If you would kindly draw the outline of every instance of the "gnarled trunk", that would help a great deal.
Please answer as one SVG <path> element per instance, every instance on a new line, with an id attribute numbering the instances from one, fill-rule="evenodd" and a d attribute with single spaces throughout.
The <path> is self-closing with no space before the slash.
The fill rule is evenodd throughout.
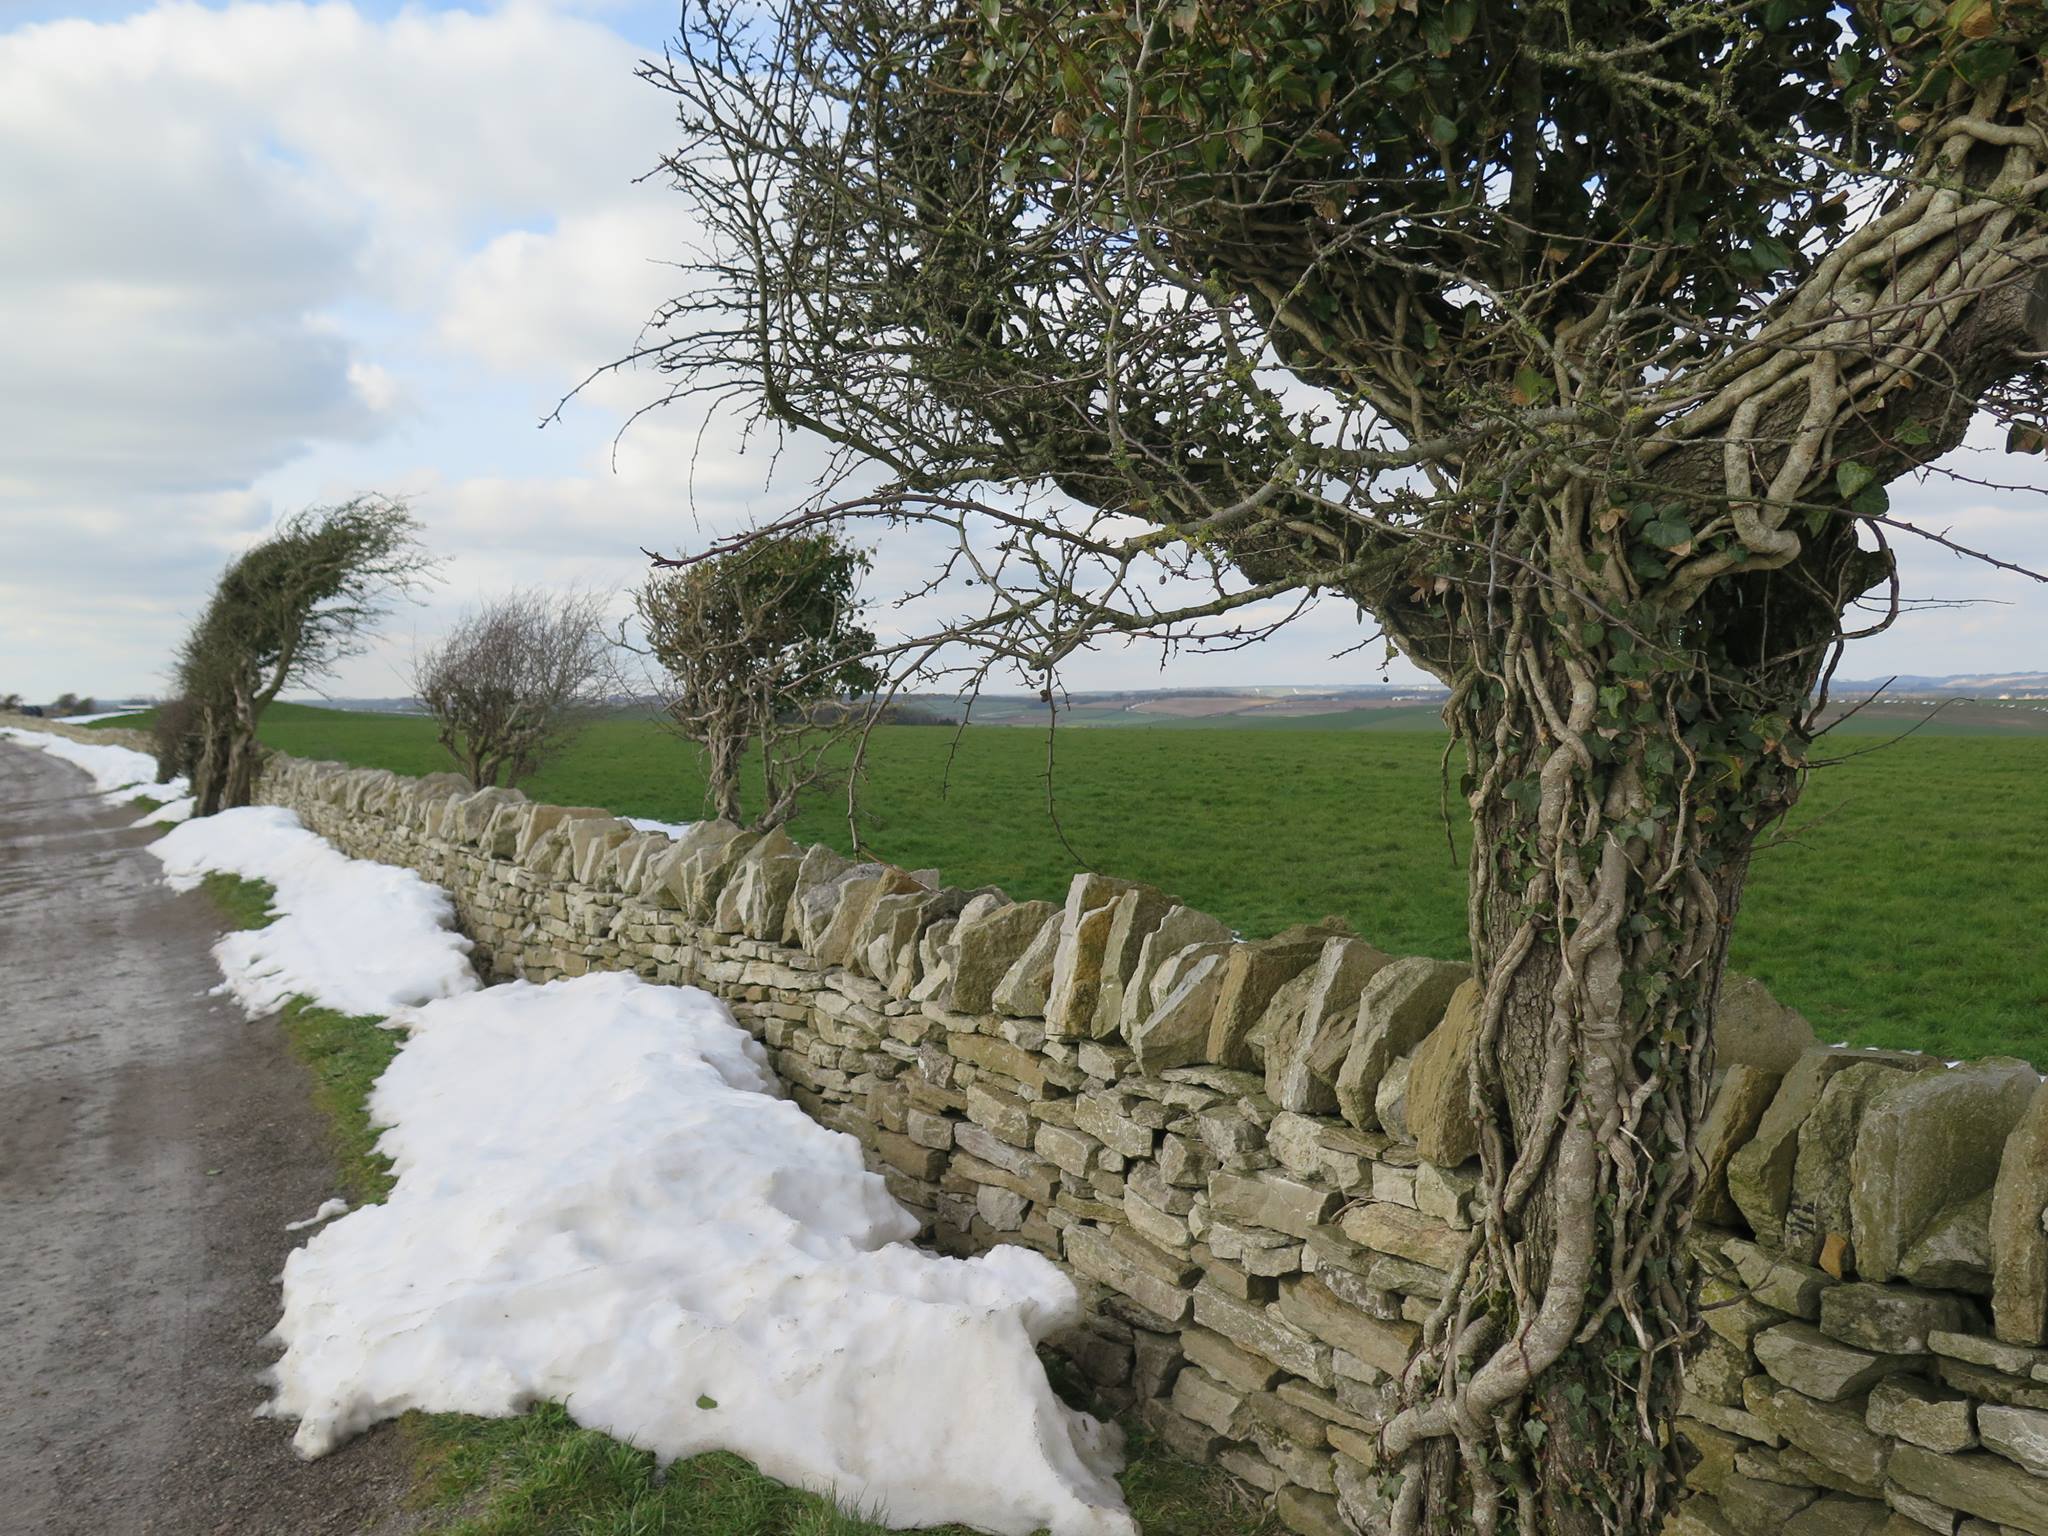
<path id="1" fill-rule="evenodd" d="M 1536 1536 L 1657 1532 L 1679 1485 L 1669 1429 L 1680 1396 L 1683 1359 L 1698 1331 L 1694 1276 L 1684 1248 L 1695 1190 L 1692 1135 L 1706 1112 L 1713 1057 L 1711 1027 L 1730 931 L 1756 833 L 1793 801 L 1801 778 L 1796 747 L 1758 734 L 1754 706 L 1724 715 L 1697 672 L 1644 668 L 1597 645 L 1553 643 L 1549 625 L 1512 627 L 1498 662 L 1455 691 L 1451 713 L 1470 750 L 1467 789 L 1474 815 L 1470 923 L 1482 995 L 1471 1059 L 1471 1105 L 1481 1144 L 1480 1212 L 1457 1284 L 1430 1320 L 1383 1444 L 1388 1470 L 1373 1521 L 1402 1534 L 1514 1530 Z"/>

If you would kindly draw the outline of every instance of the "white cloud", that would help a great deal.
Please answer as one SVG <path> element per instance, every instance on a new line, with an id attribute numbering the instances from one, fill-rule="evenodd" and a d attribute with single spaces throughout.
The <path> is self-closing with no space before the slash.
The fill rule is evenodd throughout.
<path id="1" fill-rule="evenodd" d="M 654 184 L 634 185 L 673 138 L 669 99 L 631 76 L 645 48 L 618 28 L 671 24 L 606 0 L 515 1 L 478 12 L 405 9 L 383 18 L 350 4 L 169 5 L 106 20 L 75 18 L 0 34 L 0 456 L 0 686 L 37 692 L 150 686 L 220 562 L 283 509 L 375 489 L 412 496 L 447 577 L 427 606 L 398 618 L 390 644 L 343 675 L 345 691 L 391 692 L 413 633 L 431 634 L 468 600 L 535 579 L 623 587 L 644 572 L 643 546 L 669 551 L 781 512 L 805 494 L 822 461 L 812 445 L 755 439 L 743 455 L 736 427 L 672 409 L 641 420 L 615 447 L 614 433 L 660 386 L 649 372 L 601 378 L 544 432 L 539 421 L 586 372 L 628 351 L 650 311 L 683 280 L 670 265 L 692 242 L 681 202 Z M 1901 541 L 1909 593 L 1998 598 L 2004 605 L 1915 614 L 1851 655 L 1852 673 L 2048 666 L 2048 605 L 2037 586 Z M 1105 649 L 1074 664 L 1070 686 L 1365 680 L 1379 675 L 1378 649 L 1331 660 L 1367 633 L 1349 606 L 1327 599 L 1277 642 L 1226 656 L 1159 661 L 1147 647 Z M 2048 565 L 2048 524 L 2026 496 L 1938 482 L 1896 489 L 1897 509 L 2039 567 Z M 885 597 L 930 571 L 930 537 L 888 532 L 869 588 Z M 932 598 L 882 624 L 909 626 L 939 613 Z M 2011 461 L 1995 456 L 1969 467 L 2012 479 Z"/>

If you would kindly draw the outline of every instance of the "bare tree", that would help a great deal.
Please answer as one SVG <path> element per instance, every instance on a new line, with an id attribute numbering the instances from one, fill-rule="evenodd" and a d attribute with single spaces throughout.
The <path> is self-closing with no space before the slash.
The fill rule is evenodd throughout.
<path id="1" fill-rule="evenodd" d="M 438 724 L 437 738 L 474 786 L 515 785 L 572 741 L 602 706 L 610 668 L 610 648 L 604 632 L 606 597 L 600 593 L 530 589 L 509 593 L 465 614 L 445 638 L 419 652 L 412 667 L 416 699 Z"/>
<path id="2" fill-rule="evenodd" d="M 724 558 L 654 572 L 634 595 L 638 619 L 660 673 L 654 681 L 663 717 L 675 731 L 703 749 L 709 806 L 722 818 L 745 823 L 742 788 L 750 744 L 761 773 L 762 797 L 756 827 L 778 826 L 794 814 L 803 792 L 831 774 L 836 745 L 866 722 L 868 710 L 858 702 L 873 691 L 879 675 L 862 659 L 874 646 L 874 635 L 858 622 L 857 584 L 869 557 L 828 533 L 757 541 Z"/>
<path id="3" fill-rule="evenodd" d="M 418 524 L 401 501 L 363 496 L 339 505 L 308 509 L 285 518 L 271 535 L 230 563 L 180 650 L 176 669 L 179 692 L 190 708 L 179 712 L 182 729 L 167 733 L 173 768 L 190 776 L 199 816 L 249 803 L 259 760 L 257 732 L 262 714 L 284 688 L 326 675 L 343 659 L 360 653 L 390 600 L 416 586 L 433 565 L 417 544 Z"/>
<path id="4" fill-rule="evenodd" d="M 678 44 L 644 74 L 678 101 L 684 144 L 666 162 L 706 238 L 687 287 L 634 358 L 673 377 L 669 398 L 765 416 L 837 446 L 839 478 L 770 536 L 874 515 L 939 533 L 959 620 L 892 648 L 898 666 L 931 662 L 953 640 L 1052 689 L 1062 661 L 1104 635 L 1243 645 L 1322 592 L 1359 604 L 1402 652 L 1448 685 L 1458 785 L 1473 814 L 1469 934 L 1482 985 L 1468 1090 L 1482 1168 L 1481 1219 L 1403 1380 L 1372 1498 L 1346 1498 L 1353 1518 L 1397 1531 L 1655 1532 L 1678 1482 L 1670 1424 L 1698 1314 L 1688 1233 L 1723 959 L 1755 840 L 1800 794 L 1839 645 L 1900 612 L 1891 539 L 1923 533 L 1890 512 L 1885 485 L 1946 455 L 1982 410 L 2037 447 L 2048 379 L 2048 119 L 2042 7 L 1988 0 L 1917 6 L 1868 0 L 1274 3 L 1263 0 L 950 5 L 716 0 L 687 6 Z"/>

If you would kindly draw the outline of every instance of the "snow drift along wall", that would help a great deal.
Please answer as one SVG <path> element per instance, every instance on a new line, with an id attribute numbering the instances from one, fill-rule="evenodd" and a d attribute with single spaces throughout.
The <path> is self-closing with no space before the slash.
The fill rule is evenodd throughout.
<path id="1" fill-rule="evenodd" d="M 260 788 L 350 855 L 406 865 L 446 888 L 493 972 L 539 980 L 609 968 L 714 990 L 755 1033 L 809 1114 L 856 1137 L 937 1245 L 960 1252 L 1022 1242 L 1068 1266 L 1091 1308 L 1086 1324 L 1057 1341 L 1101 1390 L 1190 1457 L 1215 1461 L 1274 1497 L 1285 1524 L 1312 1535 L 1376 1529 L 1368 1476 L 1399 1375 L 1468 1233 L 1477 1165 L 1462 1094 L 1475 991 L 1460 965 L 1390 956 L 1330 921 L 1251 943 L 1150 887 L 1083 874 L 1062 904 L 1023 902 L 709 822 L 674 840 L 594 810 L 532 804 L 516 793 L 277 757 Z M 1700 1140 L 1706 1192 L 1693 1239 L 1706 1274 L 1705 1319 L 1680 1423 L 1695 1491 L 1671 1525 L 1689 1536 L 2048 1532 L 2048 1090 L 2024 1062 L 1944 1063 L 1908 1053 L 1829 1049 L 1755 983 L 1731 979 L 1720 1027 L 1721 1080 Z"/>

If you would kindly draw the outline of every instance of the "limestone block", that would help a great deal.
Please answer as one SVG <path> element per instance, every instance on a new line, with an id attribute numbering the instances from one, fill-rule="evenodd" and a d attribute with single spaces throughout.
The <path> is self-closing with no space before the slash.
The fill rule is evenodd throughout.
<path id="1" fill-rule="evenodd" d="M 1957 1331 L 1970 1325 L 1974 1309 L 1959 1297 L 1898 1286 L 1858 1283 L 1829 1287 L 1821 1297 L 1820 1332 L 1847 1344 L 1881 1353 L 1923 1354 L 1929 1351 L 1928 1335 L 1936 1331 Z"/>
<path id="2" fill-rule="evenodd" d="M 1952 1358 L 1939 1358 L 1937 1362 L 1937 1373 L 1943 1382 L 1973 1397 L 2004 1405 L 2048 1410 L 2048 1388 L 2027 1380 L 2014 1377 L 1995 1369 L 1968 1363 Z"/>
<path id="3" fill-rule="evenodd" d="M 1799 1056 L 1818 1044 L 1811 1026 L 1800 1014 L 1778 1002 L 1757 979 L 1730 972 L 1723 976 L 1714 1023 L 1715 1060 L 1719 1066 L 1742 1064 L 1780 1075 L 1789 1071 Z"/>
<path id="4" fill-rule="evenodd" d="M 804 851 L 795 885 L 785 912 L 782 941 L 814 954 L 816 944 L 837 905 L 836 896 L 829 889 L 855 869 L 855 863 L 822 845 L 813 845 Z"/>
<path id="5" fill-rule="evenodd" d="M 1866 1425 L 1875 1433 L 1904 1440 L 1937 1452 L 1952 1453 L 1968 1449 L 1976 1444 L 1975 1405 L 1967 1398 L 1915 1378 L 1895 1376 L 1874 1385 L 1867 1404 Z"/>
<path id="6" fill-rule="evenodd" d="M 1220 1170 L 1209 1181 L 1210 1204 L 1218 1217 L 1303 1239 L 1328 1218 L 1340 1201 L 1336 1192 L 1270 1171 L 1246 1175 Z"/>
<path id="7" fill-rule="evenodd" d="M 1476 1161 L 1454 1168 L 1446 1168 L 1433 1163 L 1420 1163 L 1416 1170 L 1416 1206 L 1422 1213 L 1453 1228 L 1464 1229 L 1472 1224 L 1471 1203 L 1476 1194 L 1479 1181 L 1479 1169 Z"/>
<path id="8" fill-rule="evenodd" d="M 1951 1509 L 1961 1510 L 1998 1524 L 2041 1536 L 2048 1536 L 2048 1480 L 2037 1478 L 2009 1460 L 1987 1453 L 1944 1455 L 1903 1443 L 1891 1455 L 1889 1474 L 1899 1485 Z"/>
<path id="9" fill-rule="evenodd" d="M 2038 1478 L 2048 1478 L 2048 1413 L 2032 1409 L 1986 1404 L 1977 1410 L 1978 1432 L 1985 1447 L 2017 1463 Z"/>
<path id="10" fill-rule="evenodd" d="M 1850 1164 L 1859 1125 L 1871 1100 L 1902 1077 L 1902 1069 L 1885 1062 L 1858 1062 L 1840 1070 L 1825 1085 L 1813 1109 L 1798 1131 L 1796 1156 L 1780 1251 L 1798 1263 L 1813 1264 L 1828 1237 L 1838 1237 L 1849 1243 L 1843 1262 L 1844 1274 L 1854 1271 L 1850 1202 Z"/>
<path id="11" fill-rule="evenodd" d="M 1886 1472 L 1890 1442 L 1868 1430 L 1861 1402 L 1821 1402 L 1787 1389 L 1768 1390 L 1760 1378 L 1752 1378 L 1744 1394 L 1747 1407 L 1784 1439 L 1836 1473 L 1861 1485 L 1880 1485 Z"/>
<path id="12" fill-rule="evenodd" d="M 1190 1289 L 1200 1273 L 1198 1268 L 1121 1231 L 1111 1235 L 1096 1227 L 1083 1225 L 1070 1228 L 1065 1235 L 1066 1258 L 1077 1271 L 1108 1286 L 1135 1301 L 1171 1327 L 1180 1327 L 1191 1316 L 1192 1300 Z"/>
<path id="13" fill-rule="evenodd" d="M 1729 1160 L 1728 1185 L 1731 1198 L 1760 1242 L 1773 1249 L 1781 1245 L 1798 1149 L 1797 1134 L 1835 1072 L 1854 1064 L 1882 1061 L 1905 1067 L 1925 1066 L 1927 1058 L 1900 1052 L 1869 1052 L 1839 1048 L 1815 1048 L 1802 1052 L 1785 1074 L 1752 1139 Z"/>
<path id="14" fill-rule="evenodd" d="M 1296 1327 L 1394 1377 L 1406 1369 L 1422 1330 L 1409 1321 L 1380 1321 L 1338 1299 L 1319 1279 L 1303 1275 L 1282 1280 L 1278 1305 L 1281 1315 Z"/>
<path id="15" fill-rule="evenodd" d="M 1453 994 L 1470 976 L 1470 967 L 1417 956 L 1391 961 L 1369 979 L 1361 994 L 1355 1031 L 1334 1087 L 1339 1111 L 1350 1124 L 1369 1131 L 1377 1122 L 1374 1103 L 1380 1081 L 1394 1060 L 1411 1052 L 1441 1020 Z"/>
<path id="16" fill-rule="evenodd" d="M 976 1198 L 977 1213 L 990 1227 L 999 1232 L 1012 1232 L 1021 1228 L 1031 1202 L 1017 1192 L 991 1185 L 982 1185 L 977 1189 Z"/>
<path id="17" fill-rule="evenodd" d="M 1269 1042 L 1265 1059 L 1267 1094 L 1280 1108 L 1315 1114 L 1332 1114 L 1338 1109 L 1335 1082 L 1350 1049 L 1360 993 L 1371 977 L 1389 963 L 1389 956 L 1359 938 L 1333 938 L 1326 943 L 1311 974 L 1312 980 L 1304 996 L 1301 1016 L 1288 1035 Z"/>
<path id="18" fill-rule="evenodd" d="M 1454 992 L 1442 1021 L 1413 1053 L 1405 1091 L 1405 1120 L 1419 1156 L 1440 1165 L 1455 1166 L 1477 1155 L 1478 1131 L 1471 1109 L 1469 1087 L 1470 1055 L 1479 1029 L 1482 990 L 1476 981 L 1466 981 Z"/>
<path id="19" fill-rule="evenodd" d="M 942 1000 L 947 1009 L 972 1015 L 990 1011 L 997 987 L 1059 909 L 1053 902 L 1034 901 L 982 906 L 978 900 L 962 912 L 950 938 L 952 977 Z"/>
<path id="20" fill-rule="evenodd" d="M 1345 1523 L 1337 1499 L 1329 1493 L 1312 1491 L 1291 1483 L 1280 1487 L 1276 1498 L 1275 1511 L 1282 1525 L 1297 1536 L 1351 1536 L 1351 1527 Z"/>
<path id="21" fill-rule="evenodd" d="M 780 935 L 785 907 L 801 867 L 802 852 L 783 828 L 775 828 L 757 840 L 736 862 L 719 892 L 712 926 L 721 933 L 744 933 L 763 938 Z"/>
<path id="22" fill-rule="evenodd" d="M 1692 1463 L 1686 1474 L 1686 1484 L 1689 1489 L 1711 1495 L 1718 1493 L 1729 1476 L 1734 1473 L 1736 1456 L 1746 1443 L 1739 1438 L 1695 1418 L 1679 1418 L 1673 1425 L 1674 1435 L 1690 1453 Z"/>
<path id="23" fill-rule="evenodd" d="M 1128 885 L 1115 899 L 1109 931 L 1103 945 L 1099 982 L 1096 988 L 1091 1017 L 1083 1027 L 1077 1017 L 1075 1035 L 1096 1039 L 1122 1038 L 1127 1034 L 1124 1018 L 1127 989 L 1137 994 L 1132 1008 L 1144 1011 L 1145 986 L 1137 974 L 1145 943 L 1175 910 L 1188 914 L 1180 925 L 1184 930 L 1192 923 L 1213 937 L 1228 940 L 1228 930 L 1217 932 L 1195 921 L 1204 917 L 1178 905 L 1175 899 L 1144 885 Z M 1168 940 L 1169 948 L 1157 952 L 1160 957 L 1179 946 Z"/>
<path id="24" fill-rule="evenodd" d="M 1785 1320 L 1783 1312 L 1755 1300 L 1751 1291 L 1727 1277 L 1711 1276 L 1701 1283 L 1700 1297 L 1702 1320 L 1708 1328 L 1724 1339 L 1745 1349 L 1756 1334 Z"/>
<path id="25" fill-rule="evenodd" d="M 1201 1369 L 1180 1371 L 1172 1390 L 1172 1404 L 1178 1412 L 1229 1439 L 1241 1439 L 1246 1432 L 1245 1393 L 1211 1376 Z"/>
<path id="26" fill-rule="evenodd" d="M 1268 1390 L 1279 1382 L 1283 1374 L 1280 1367 L 1264 1357 L 1242 1349 L 1221 1335 L 1202 1328 L 1188 1328 L 1181 1333 L 1181 1345 L 1188 1359 L 1212 1377 L 1244 1394 Z"/>
<path id="27" fill-rule="evenodd" d="M 1334 1384 L 1330 1347 L 1257 1306 L 1230 1297 L 1208 1279 L 1195 1287 L 1193 1307 L 1195 1322 L 1239 1347 L 1319 1386 L 1327 1388 Z"/>
<path id="28" fill-rule="evenodd" d="M 1063 927 L 1063 915 L 1057 910 L 1046 920 L 993 990 L 991 1000 L 996 1011 L 1007 1016 L 1022 1018 L 1038 1018 L 1043 1016 L 1048 1005 L 1055 959 Z"/>
<path id="29" fill-rule="evenodd" d="M 887 865 L 862 865 L 829 888 L 837 892 L 837 904 L 810 952 L 826 966 L 857 967 L 862 959 L 862 947 L 875 936 L 869 927 L 876 914 L 877 904 L 891 897 L 923 895 L 925 887 L 909 873 Z"/>
<path id="30" fill-rule="evenodd" d="M 1415 1138 L 1408 1125 L 1407 1110 L 1407 1092 L 1414 1059 L 1413 1054 L 1395 1059 L 1381 1076 L 1375 1095 L 1373 1110 L 1374 1117 L 1386 1134 L 1409 1146 L 1413 1146 Z"/>
<path id="31" fill-rule="evenodd" d="M 1166 910 L 1152 930 L 1141 935 L 1129 966 L 1118 975 L 1115 971 L 1116 934 L 1112 936 L 1105 964 L 1104 983 L 1098 998 L 1098 1019 L 1113 1008 L 1116 1012 L 1114 1029 L 1097 1032 L 1097 1039 L 1114 1034 L 1129 1039 L 1152 1011 L 1157 999 L 1152 980 L 1169 958 L 1199 944 L 1227 948 L 1233 937 L 1230 929 L 1216 918 L 1180 904 Z M 1189 1060 L 1202 1060 L 1200 1052 Z"/>
<path id="32" fill-rule="evenodd" d="M 1902 1257 L 1944 1208 L 1994 1185 L 2007 1137 L 2026 1111 L 2041 1078 L 2027 1062 L 1993 1059 L 1958 1068 L 1917 1074 L 1886 1088 L 1865 1110 L 1851 1165 L 1853 1233 L 1858 1269 L 1867 1279 L 1887 1280 L 1897 1273 Z"/>
<path id="33" fill-rule="evenodd" d="M 1129 953 L 1118 957 L 1125 968 L 1135 959 L 1137 944 L 1171 905 L 1163 894 L 1147 888 L 1148 896 L 1133 895 L 1141 889 L 1136 884 L 1085 872 L 1074 877 L 1062 913 L 1062 920 L 1045 1010 L 1049 1034 L 1056 1038 L 1100 1038 L 1094 1023 L 1113 928 Z"/>
<path id="34" fill-rule="evenodd" d="M 1169 1252 L 1186 1254 L 1191 1243 L 1191 1234 L 1186 1216 L 1176 1214 L 1144 1197 L 1138 1190 L 1127 1183 L 1123 1195 L 1123 1213 L 1133 1230 L 1150 1242 Z"/>
<path id="35" fill-rule="evenodd" d="M 1917 1494 L 1911 1493 L 1894 1483 L 1887 1483 L 1882 1491 L 1886 1503 L 1894 1511 L 1894 1518 L 1876 1532 L 1876 1536 L 1922 1536 L 1923 1531 L 1933 1531 L 1938 1536 L 1957 1536 L 1965 1517 Z M 1986 1525 L 1987 1536 L 1997 1536 L 1997 1528 Z"/>
<path id="36" fill-rule="evenodd" d="M 1227 1068 L 1250 1069 L 1261 1063 L 1248 1041 L 1281 989 L 1313 966 L 1328 939 L 1350 933 L 1342 919 L 1328 918 L 1314 925 L 1297 925 L 1263 942 L 1233 945 L 1225 961 L 1204 1059 Z"/>
<path id="37" fill-rule="evenodd" d="M 2048 1209 L 2048 1083 L 2036 1090 L 2002 1149 L 1989 1218 L 1994 1329 L 1998 1339 L 2022 1345 L 2048 1344 L 2048 1231 L 2044 1231 L 2043 1212 Z"/>
<path id="38" fill-rule="evenodd" d="M 740 859 L 760 841 L 763 834 L 741 830 L 724 821 L 698 822 L 677 844 L 681 857 L 672 870 L 671 881 L 679 909 L 698 923 L 711 923 L 715 917 L 717 900 Z"/>
<path id="39" fill-rule="evenodd" d="M 1337 1223 L 1345 1238 L 1361 1247 L 1442 1272 L 1455 1270 L 1469 1236 L 1419 1211 L 1388 1203 L 1362 1202 L 1345 1209 Z"/>
<path id="40" fill-rule="evenodd" d="M 1703 1337 L 1685 1366 L 1684 1383 L 1686 1392 L 1706 1401 L 1725 1406 L 1741 1406 L 1741 1383 L 1752 1369 L 1748 1350 L 1710 1333 Z"/>
<path id="41" fill-rule="evenodd" d="M 1832 1403 L 1860 1393 L 1884 1377 L 1912 1365 L 1910 1357 L 1876 1354 L 1842 1344 L 1802 1320 L 1783 1323 L 1758 1333 L 1752 1342 L 1757 1358 L 1774 1381 L 1808 1397 Z"/>
<path id="42" fill-rule="evenodd" d="M 1139 1071 L 1150 1074 L 1200 1061 L 1207 1046 L 1229 949 L 1225 944 L 1211 943 L 1189 946 L 1157 969 L 1157 976 L 1172 985 L 1128 1035 Z"/>
<path id="43" fill-rule="evenodd" d="M 632 828 L 616 817 L 598 816 L 572 819 L 566 827 L 574 879 L 581 884 L 592 887 L 599 883 L 599 869 L 605 855 L 632 835 Z"/>
<path id="44" fill-rule="evenodd" d="M 1786 1523 L 1819 1497 L 1818 1489 L 1799 1488 L 1747 1477 L 1737 1473 L 1726 1478 L 1717 1499 L 1720 1511 L 1730 1529 L 1738 1536 L 1780 1536 Z"/>
<path id="45" fill-rule="evenodd" d="M 1994 1262 L 1991 1238 L 1991 1218 L 1996 1190 L 1987 1189 L 1940 1212 L 1900 1261 L 1899 1274 L 1916 1286 L 1965 1292 L 1986 1297 L 1992 1295 Z"/>
<path id="46" fill-rule="evenodd" d="M 2005 1343 L 1979 1333 L 1934 1332 L 1929 1334 L 1929 1346 L 1936 1354 L 1986 1367 L 2016 1377 L 2032 1377 L 2036 1380 L 2048 1380 L 2048 1351 Z"/>
<path id="47" fill-rule="evenodd" d="M 1892 1517 L 1889 1507 L 1881 1501 L 1827 1493 L 1785 1524 L 1782 1536 L 1876 1536 Z"/>
<path id="48" fill-rule="evenodd" d="M 1135 1115 L 1136 1103 L 1128 1094 L 1107 1091 L 1081 1094 L 1075 1101 L 1075 1126 L 1126 1157 L 1145 1157 L 1153 1153 L 1157 1132 Z"/>

